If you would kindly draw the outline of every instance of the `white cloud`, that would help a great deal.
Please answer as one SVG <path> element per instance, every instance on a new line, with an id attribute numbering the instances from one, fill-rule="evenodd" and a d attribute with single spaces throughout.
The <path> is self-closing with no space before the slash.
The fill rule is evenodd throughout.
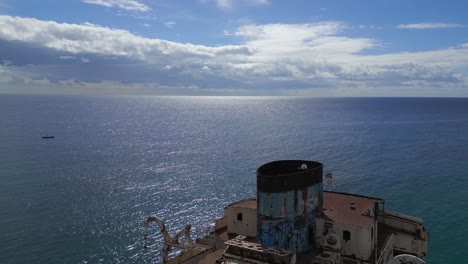
<path id="1" fill-rule="evenodd" d="M 61 55 L 63 56 L 59 56 L 60 59 L 65 60 L 76 59 L 76 57 L 72 56 L 67 56 Z"/>
<path id="2" fill-rule="evenodd" d="M 375 41 L 371 39 L 342 37 L 336 35 L 341 31 L 344 26 L 342 23 L 334 22 L 322 22 L 324 23 L 306 24 L 278 24 L 242 26 L 233 34 L 246 39 L 246 45 L 255 49 L 257 52 L 258 57 L 264 57 L 267 59 L 278 58 L 308 60 L 314 62 L 324 60 L 329 60 L 337 56 L 356 53 L 375 45 Z"/>
<path id="3" fill-rule="evenodd" d="M 397 28 L 402 29 L 435 29 L 454 28 L 462 28 L 465 26 L 461 24 L 447 23 L 416 23 L 414 24 L 401 24 L 397 26 Z"/>
<path id="4" fill-rule="evenodd" d="M 176 24 L 176 22 L 172 21 L 167 21 L 169 22 L 165 22 L 164 25 L 169 28 L 171 28 L 175 26 Z"/>
<path id="5" fill-rule="evenodd" d="M 366 29 L 384 29 L 380 26 L 370 25 L 360 25 L 353 27 L 349 27 L 349 28 L 353 29 L 351 28 Z"/>
<path id="6" fill-rule="evenodd" d="M 163 56 L 168 56 L 180 54 L 189 54 L 195 57 L 213 57 L 217 54 L 222 53 L 226 50 L 245 52 L 246 46 L 226 46 L 213 48 L 199 45 L 187 44 L 183 44 L 157 39 L 149 39 L 134 34 L 126 30 L 106 28 L 87 23 L 83 25 L 61 23 L 61 24 L 51 21 L 43 21 L 35 19 L 6 16 L 0 16 L 0 22 L 3 26 L 0 29 L 0 38 L 5 40 L 14 41 L 18 41 L 35 44 L 40 46 L 74 54 L 85 53 L 90 53 L 109 56 L 123 56 L 130 59 L 141 60 L 151 62 Z"/>
<path id="7" fill-rule="evenodd" d="M 232 0 L 216 0 L 217 5 L 221 8 L 223 9 L 227 9 L 232 8 L 233 2 Z"/>
<path id="8" fill-rule="evenodd" d="M 73 83 L 99 84 L 104 81 L 135 85 L 147 89 L 165 87 L 166 91 L 172 87 L 199 87 L 193 91 L 201 92 L 216 89 L 237 88 L 243 91 L 250 89 L 274 90 L 283 93 L 293 90 L 302 92 L 308 89 L 337 89 L 344 87 L 360 91 L 384 88 L 415 89 L 423 84 L 427 88 L 440 89 L 450 87 L 467 87 L 467 77 L 458 70 L 468 68 L 468 44 L 433 51 L 371 55 L 364 55 L 365 50 L 379 47 L 380 43 L 375 39 L 346 37 L 344 33 L 348 27 L 342 23 L 333 21 L 308 24 L 289 24 L 245 25 L 228 34 L 238 38 L 241 44 L 212 47 L 200 45 L 185 44 L 158 39 L 145 38 L 125 30 L 109 28 L 87 23 L 79 25 L 0 15 L 0 50 L 11 50 L 6 57 L 0 57 L 4 61 L 11 61 L 8 65 L 4 64 L 1 68 L 3 76 L 0 82 L 28 83 L 37 80 L 45 80 L 62 85 Z M 25 52 L 34 52 L 34 56 L 19 56 Z"/>
<path id="9" fill-rule="evenodd" d="M 85 3 L 104 6 L 109 7 L 114 7 L 122 9 L 131 11 L 135 11 L 146 12 L 151 10 L 151 8 L 150 7 L 135 0 L 83 0 L 84 4 Z"/>
<path id="10" fill-rule="evenodd" d="M 235 8 L 233 7 L 240 6 L 258 6 L 271 4 L 269 0 L 202 0 L 201 3 L 208 3 L 213 2 L 220 8 L 225 10 Z"/>

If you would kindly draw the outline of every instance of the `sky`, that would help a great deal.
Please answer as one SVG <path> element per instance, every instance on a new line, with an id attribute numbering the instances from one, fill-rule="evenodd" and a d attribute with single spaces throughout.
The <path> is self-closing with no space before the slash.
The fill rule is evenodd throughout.
<path id="1" fill-rule="evenodd" d="M 433 97 L 468 97 L 468 1 L 436 0 L 326 0 L 281 1 L 275 0 L 30 0 L 0 0 L 0 94 L 193 95 L 251 95 L 342 97 L 352 96 Z"/>

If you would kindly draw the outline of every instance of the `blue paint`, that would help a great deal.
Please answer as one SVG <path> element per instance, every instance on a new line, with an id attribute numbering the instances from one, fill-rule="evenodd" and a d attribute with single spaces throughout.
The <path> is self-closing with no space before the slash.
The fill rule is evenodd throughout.
<path id="1" fill-rule="evenodd" d="M 262 215 L 268 216 L 272 216 L 267 212 L 269 212 L 269 208 L 271 208 L 271 201 L 272 201 L 269 196 L 270 196 L 270 194 L 259 192 L 258 191 L 258 196 L 257 200 L 260 201 L 262 201 L 262 203 L 257 203 L 258 208 L 258 212 L 262 212 Z"/>
<path id="2" fill-rule="evenodd" d="M 299 253 L 313 250 L 314 240 L 309 241 L 309 228 L 315 232 L 315 216 L 321 215 L 322 211 L 323 195 L 323 187 L 322 182 L 300 190 L 294 190 L 283 193 L 268 193 L 258 192 L 258 202 L 257 237 L 260 243 L 266 246 L 282 248 Z"/>
<path id="3" fill-rule="evenodd" d="M 283 214 L 282 211 L 285 199 L 285 194 L 283 193 L 273 193 L 275 194 L 270 194 L 271 200 L 271 206 L 269 211 L 269 215 L 274 218 L 282 217 Z"/>
<path id="4" fill-rule="evenodd" d="M 287 217 L 291 217 L 296 215 L 296 210 L 294 204 L 294 196 L 295 198 L 294 192 L 287 192 L 285 195 L 285 213 Z"/>

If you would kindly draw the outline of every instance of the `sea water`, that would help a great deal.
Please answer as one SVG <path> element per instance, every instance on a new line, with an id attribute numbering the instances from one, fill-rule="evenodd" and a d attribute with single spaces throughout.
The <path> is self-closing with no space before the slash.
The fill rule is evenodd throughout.
<path id="1" fill-rule="evenodd" d="M 325 186 L 326 189 L 385 198 L 387 209 L 422 218 L 430 234 L 429 253 L 426 259 L 429 263 L 463 263 L 468 260 L 467 224 L 468 214 L 468 99 L 444 98 L 332 98 L 328 99 L 265 97 L 123 97 L 1 95 L 0 103 L 0 263 L 161 263 L 162 237 L 155 225 L 149 229 L 148 249 L 143 249 L 144 219 L 153 214 L 163 218 L 171 234 L 191 223 L 193 234 L 206 232 L 214 220 L 222 215 L 224 206 L 237 200 L 254 196 L 256 191 L 255 170 L 264 163 L 281 159 L 307 159 L 323 162 L 325 172 L 333 172 L 335 186 Z M 42 139 L 42 135 L 53 135 L 55 139 Z"/>

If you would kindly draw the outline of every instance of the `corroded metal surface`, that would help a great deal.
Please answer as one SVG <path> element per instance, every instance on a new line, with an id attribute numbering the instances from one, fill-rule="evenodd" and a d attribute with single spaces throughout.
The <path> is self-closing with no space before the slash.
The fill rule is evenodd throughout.
<path id="1" fill-rule="evenodd" d="M 323 182 L 323 165 L 319 162 L 300 160 L 283 160 L 279 161 L 276 161 L 265 164 L 257 170 L 257 192 L 273 193 L 286 192 L 293 190 L 299 189 Z"/>
<path id="2" fill-rule="evenodd" d="M 257 204 L 258 208 L 257 227 L 257 238 L 261 244 L 272 247 L 282 248 L 298 253 L 308 251 L 312 249 L 314 241 L 315 217 L 321 215 L 323 202 L 322 167 L 321 163 L 308 161 L 296 160 L 289 160 L 287 161 L 277 161 L 266 164 L 259 168 L 257 172 Z"/>
<path id="3" fill-rule="evenodd" d="M 246 241 L 244 236 L 238 236 L 235 238 L 225 242 L 225 244 L 227 247 L 225 251 L 224 256 L 225 261 L 222 263 L 247 263 L 270 264 L 296 264 L 296 254 L 286 250 L 277 248 L 266 247 L 263 245 Z"/>

